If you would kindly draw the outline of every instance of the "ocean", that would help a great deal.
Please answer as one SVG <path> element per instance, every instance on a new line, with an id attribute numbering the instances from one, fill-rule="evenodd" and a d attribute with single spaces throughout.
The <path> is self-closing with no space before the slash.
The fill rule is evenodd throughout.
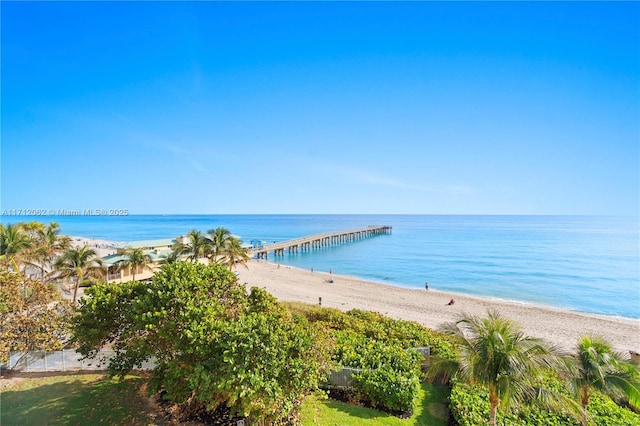
<path id="1" fill-rule="evenodd" d="M 59 222 L 63 234 L 124 242 L 138 240 L 176 237 L 194 229 L 206 231 L 223 225 L 245 242 L 255 239 L 274 242 L 320 233 L 365 227 L 369 225 L 389 225 L 393 227 L 392 233 L 313 251 L 276 257 L 270 254 L 269 261 L 292 266 L 353 276 L 372 281 L 410 288 L 424 288 L 425 281 L 433 289 L 556 307 L 583 312 L 640 319 L 640 231 L 637 217 L 557 216 L 462 216 L 440 215 L 132 215 L 128 216 L 72 216 L 3 218 L 4 223 L 31 220 Z"/>

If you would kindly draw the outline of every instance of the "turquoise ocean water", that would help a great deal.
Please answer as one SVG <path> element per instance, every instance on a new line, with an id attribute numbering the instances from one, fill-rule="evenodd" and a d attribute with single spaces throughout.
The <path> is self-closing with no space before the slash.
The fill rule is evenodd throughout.
<path id="1" fill-rule="evenodd" d="M 377 225 L 392 225 L 393 232 L 352 243 L 315 250 L 311 252 L 277 257 L 270 256 L 269 260 L 287 265 L 354 276 L 373 281 L 411 288 L 423 288 L 425 281 L 434 289 L 552 306 L 585 312 L 640 319 L 640 240 L 638 218 L 574 216 L 453 216 L 419 215 L 134 215 L 130 216 L 67 216 L 18 218 L 24 220 L 55 221 L 60 223 L 63 234 L 119 241 L 128 241 L 174 237 L 195 229 L 205 231 L 223 225 L 246 242 L 255 239 L 271 242 L 286 240 L 318 233 Z"/>

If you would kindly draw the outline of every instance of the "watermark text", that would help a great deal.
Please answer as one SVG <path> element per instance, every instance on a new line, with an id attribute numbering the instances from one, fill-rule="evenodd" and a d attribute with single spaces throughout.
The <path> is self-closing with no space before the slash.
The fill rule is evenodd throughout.
<path id="1" fill-rule="evenodd" d="M 28 208 L 24 209 L 1 209 L 1 216 L 129 216 L 129 209 L 106 209 L 102 208 L 72 209 L 33 209 Z"/>

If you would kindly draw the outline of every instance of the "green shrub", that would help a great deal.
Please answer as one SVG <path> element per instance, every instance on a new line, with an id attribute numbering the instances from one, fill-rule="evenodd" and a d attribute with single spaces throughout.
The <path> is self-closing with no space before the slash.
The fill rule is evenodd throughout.
<path id="1" fill-rule="evenodd" d="M 594 424 L 601 426 L 633 426 L 640 425 L 640 415 L 637 414 L 628 409 L 619 406 L 607 396 L 596 394 L 591 397 L 590 402 L 588 406 L 588 410 L 594 420 Z"/>
<path id="2" fill-rule="evenodd" d="M 450 409 L 453 417 L 460 426 L 477 426 L 485 424 L 489 414 L 488 392 L 484 388 L 461 383 L 454 383 L 450 396 Z M 580 422 L 567 411 L 563 412 L 550 412 L 547 408 L 534 404 L 524 406 L 519 409 L 513 409 L 506 412 L 499 409 L 498 424 L 502 426 L 579 426 Z M 604 426 L 640 426 L 640 416 L 625 408 L 618 406 L 609 398 L 600 394 L 595 394 L 591 399 L 588 409 L 591 416 L 591 425 Z M 546 385 L 568 397 L 569 393 L 562 383 L 554 379 L 548 379 Z"/>
<path id="3" fill-rule="evenodd" d="M 363 395 L 365 399 L 369 400 L 373 407 L 380 408 L 386 411 L 399 412 L 412 411 L 414 407 L 414 401 L 420 385 L 417 375 L 398 371 L 388 367 L 384 367 L 374 370 L 365 370 L 352 376 L 352 383 L 357 392 Z"/>
<path id="4" fill-rule="evenodd" d="M 289 305 L 290 309 L 306 317 L 310 323 L 323 325 L 325 330 L 330 330 L 335 345 L 332 357 L 333 361 L 342 366 L 363 369 L 363 373 L 353 374 L 352 384 L 361 398 L 370 402 L 372 405 L 387 411 L 411 411 L 419 387 L 420 364 L 423 359 L 418 352 L 409 349 L 413 347 L 430 346 L 433 354 L 448 358 L 454 357 L 454 348 L 450 338 L 442 334 L 428 329 L 418 323 L 388 318 L 378 313 L 354 309 L 346 313 L 332 309 L 294 305 Z"/>
<path id="5" fill-rule="evenodd" d="M 106 345 L 113 347 L 117 353 L 109 362 L 110 372 L 123 376 L 142 362 L 155 357 L 156 364 L 148 388 L 155 391 L 163 390 L 165 398 L 177 404 L 194 404 L 199 409 L 214 409 L 225 404 L 235 414 L 249 417 L 251 421 L 275 424 L 285 423 L 296 411 L 303 399 L 329 371 L 329 344 L 325 344 L 323 331 L 308 324 L 305 318 L 290 313 L 273 296 L 254 286 L 247 295 L 246 289 L 226 267 L 219 265 L 207 265 L 179 262 L 166 265 L 155 274 L 151 283 L 131 282 L 118 285 L 96 285 L 87 291 L 88 298 L 80 299 L 78 314 L 74 320 L 74 337 L 81 354 L 89 356 Z"/>

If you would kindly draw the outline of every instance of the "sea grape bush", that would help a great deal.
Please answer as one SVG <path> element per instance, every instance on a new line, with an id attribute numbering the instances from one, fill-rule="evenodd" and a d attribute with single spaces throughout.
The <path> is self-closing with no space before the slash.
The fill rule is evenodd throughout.
<path id="1" fill-rule="evenodd" d="M 377 313 L 355 310 L 345 313 L 332 309 L 321 309 L 316 308 L 303 310 L 310 322 L 323 324 L 325 328 L 331 330 L 335 344 L 333 359 L 337 364 L 347 367 L 364 369 L 352 375 L 352 385 L 359 398 L 387 411 L 403 412 L 412 410 L 419 387 L 422 354 L 409 348 L 429 345 L 444 356 L 452 356 L 453 347 L 449 339 L 416 323 L 388 318 Z"/>
<path id="2" fill-rule="evenodd" d="M 386 366 L 373 370 L 364 370 L 352 376 L 352 383 L 357 393 L 363 395 L 363 398 L 369 400 L 372 406 L 382 408 L 387 411 L 405 412 L 413 410 L 415 398 L 417 394 L 420 383 L 416 372 L 399 371 Z"/>
<path id="3" fill-rule="evenodd" d="M 373 405 L 389 411 L 408 411 L 413 409 L 413 403 L 418 391 L 419 382 L 421 354 L 413 350 L 407 350 L 397 345 L 369 339 L 363 334 L 343 330 L 335 332 L 336 346 L 335 359 L 338 364 L 349 367 L 362 369 L 364 371 L 352 375 L 352 385 L 361 398 L 368 401 Z"/>
<path id="4" fill-rule="evenodd" d="M 321 322 L 328 328 L 332 330 L 348 330 L 356 334 L 361 334 L 369 339 L 390 344 L 396 344 L 406 348 L 422 346 L 430 346 L 432 354 L 444 358 L 453 358 L 456 353 L 451 339 L 443 334 L 429 329 L 415 322 L 393 319 L 374 312 L 355 309 L 345 313 L 332 308 L 307 308 L 302 313 L 312 322 Z"/>
<path id="5" fill-rule="evenodd" d="M 61 299 L 60 295 L 53 285 L 48 285 L 8 270 L 0 269 L 0 363 L 8 362 L 10 353 L 15 351 L 20 352 L 26 352 L 32 350 L 42 350 L 53 351 L 62 349 L 67 342 L 70 329 L 69 322 L 72 312 L 70 303 Z"/>
<path id="6" fill-rule="evenodd" d="M 79 313 L 74 321 L 74 339 L 82 355 L 91 355 L 108 343 L 117 351 L 108 368 L 112 374 L 123 375 L 153 356 L 157 363 L 150 382 L 150 390 L 163 390 L 165 397 L 175 403 L 197 405 L 204 409 L 213 409 L 222 404 L 229 406 L 233 413 L 248 418 L 249 423 L 256 421 L 275 425 L 289 422 L 306 393 L 316 388 L 320 379 L 325 376 L 330 364 L 322 333 L 305 319 L 291 313 L 260 288 L 251 288 L 250 295 L 225 266 L 177 262 L 163 266 L 150 283 L 133 282 L 116 285 L 97 285 L 87 290 L 89 297 L 81 299 Z"/>

